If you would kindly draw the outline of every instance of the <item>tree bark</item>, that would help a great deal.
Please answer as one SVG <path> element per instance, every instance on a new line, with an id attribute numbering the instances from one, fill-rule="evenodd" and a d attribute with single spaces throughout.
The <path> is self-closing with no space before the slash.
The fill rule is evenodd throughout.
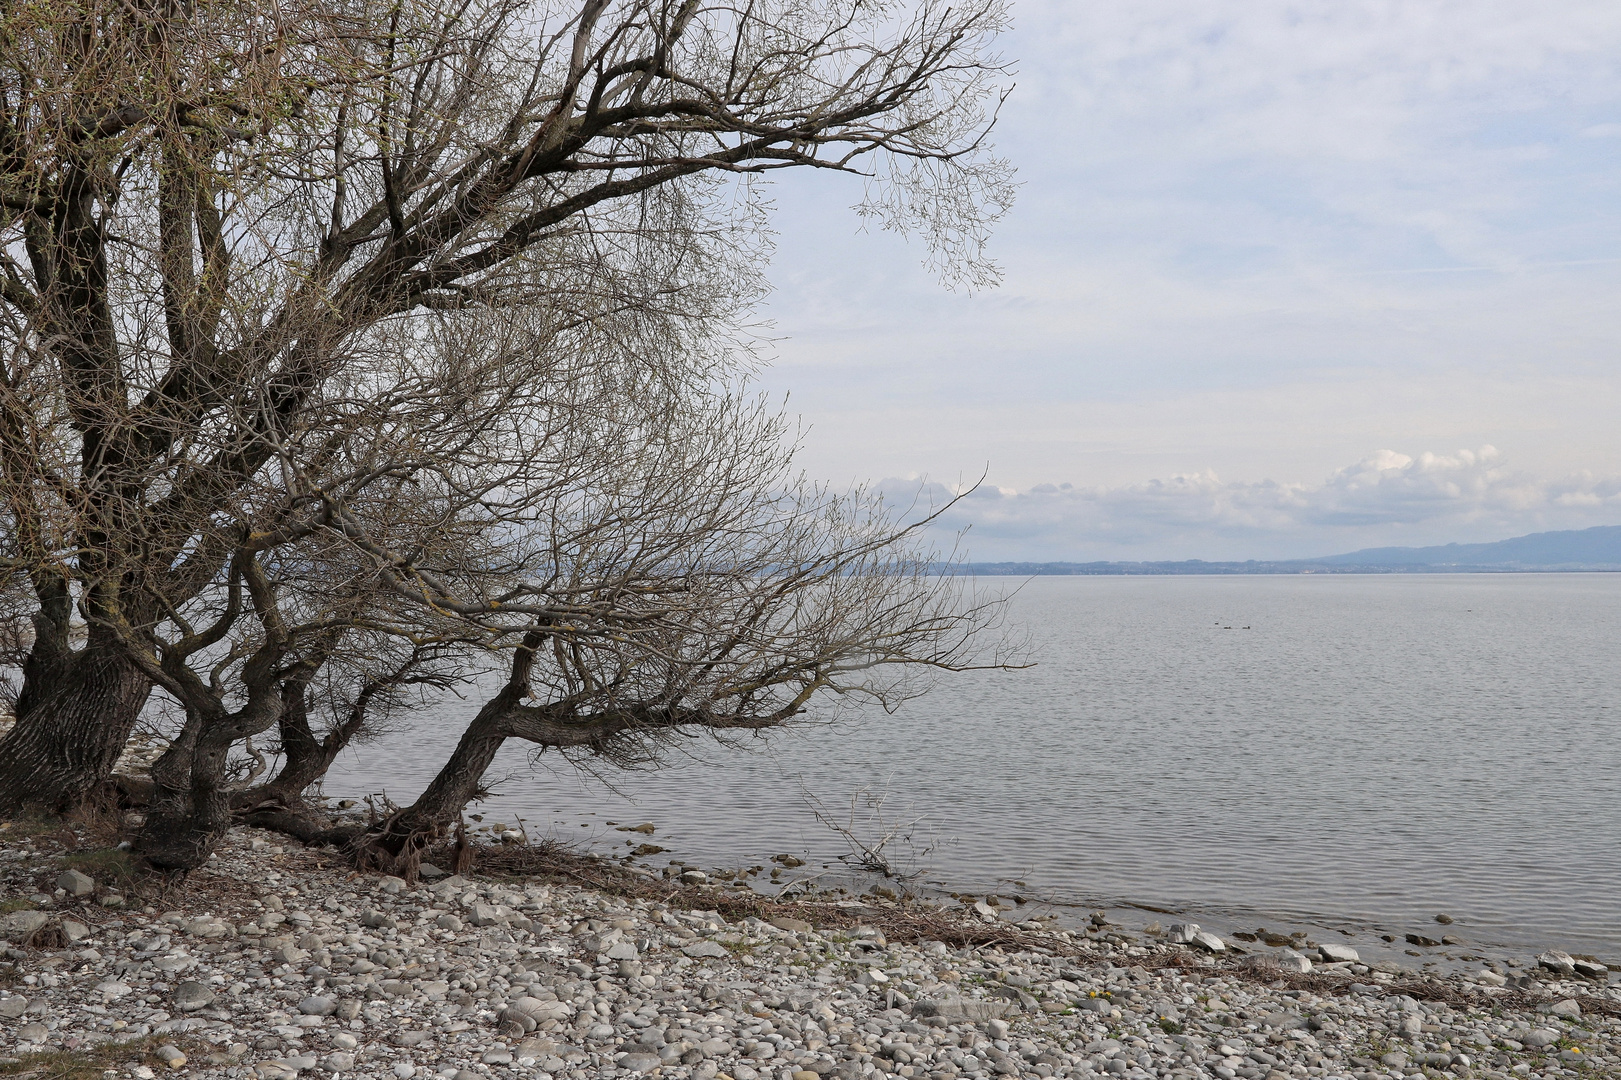
<path id="1" fill-rule="evenodd" d="M 233 823 L 225 775 L 228 753 L 239 736 L 237 725 L 223 721 L 203 725 L 190 752 L 189 783 L 183 791 L 165 791 L 150 810 L 136 847 L 138 855 L 152 868 L 168 872 L 186 872 L 203 865 Z"/>
<path id="2" fill-rule="evenodd" d="M 459 820 L 462 810 L 477 794 L 486 771 L 507 737 L 502 732 L 507 711 L 515 699 L 505 690 L 482 708 L 460 740 L 456 749 L 416 802 L 380 821 L 357 842 L 356 851 L 360 865 L 414 880 L 426 846 L 444 835 L 451 823 Z"/>
<path id="3" fill-rule="evenodd" d="M 535 652 L 545 637 L 531 630 L 514 653 L 509 678 L 502 690 L 484 705 L 464 732 L 455 751 L 414 804 L 376 823 L 354 846 L 357 864 L 400 876 L 414 882 L 424 848 L 444 834 L 451 821 L 459 821 L 463 808 L 477 795 L 484 775 L 509 734 L 509 717 L 528 694 Z"/>
<path id="4" fill-rule="evenodd" d="M 270 800 L 290 807 L 300 802 L 302 793 L 323 776 L 348 739 L 337 737 L 317 739 L 309 723 L 305 684 L 290 684 L 283 687 L 283 704 L 277 724 L 284 764 L 273 779 L 242 794 L 252 797 L 254 806 Z"/>
<path id="5" fill-rule="evenodd" d="M 107 781 L 151 692 L 151 682 L 119 648 L 94 635 L 85 647 L 46 664 L 30 664 L 19 699 L 16 724 L 0 742 L 0 814 L 9 815 L 31 810 L 63 814 L 81 805 Z"/>

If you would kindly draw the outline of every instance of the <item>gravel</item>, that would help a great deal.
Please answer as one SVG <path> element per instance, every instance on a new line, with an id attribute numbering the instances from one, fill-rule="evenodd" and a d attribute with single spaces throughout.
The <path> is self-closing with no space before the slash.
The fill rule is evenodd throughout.
<path id="1" fill-rule="evenodd" d="M 1401 973 L 1338 961 L 1318 965 L 1304 990 L 1300 953 L 1278 952 L 1269 964 L 1208 951 L 1195 928 L 1172 928 L 1187 943 L 1096 947 L 1077 957 L 1060 930 L 1044 946 L 955 948 L 938 941 L 890 942 L 874 927 L 819 928 L 794 916 L 729 922 L 717 912 L 680 907 L 705 893 L 692 888 L 667 904 L 533 882 L 442 877 L 418 886 L 360 873 L 275 835 L 241 828 L 161 911 L 132 896 L 124 908 L 102 906 L 106 882 L 87 892 L 76 879 L 37 906 L 49 921 L 10 919 L 9 974 L 0 967 L 0 1059 L 153 1036 L 166 1040 L 157 1056 L 182 1075 L 243 1078 L 346 1077 L 368 1080 L 582 1080 L 655 1074 L 670 1080 L 996 1080 L 1001 1077 L 1268 1080 L 1621 1075 L 1621 989 L 1550 969 L 1509 988 L 1464 975 L 1429 984 L 1423 1001 L 1404 993 Z M 27 896 L 56 882 L 63 868 L 36 846 L 0 835 L 0 897 Z M 132 1062 L 107 1075 L 143 1078 L 152 1070 Z M 72 942 L 56 931 L 68 920 L 87 932 Z"/>

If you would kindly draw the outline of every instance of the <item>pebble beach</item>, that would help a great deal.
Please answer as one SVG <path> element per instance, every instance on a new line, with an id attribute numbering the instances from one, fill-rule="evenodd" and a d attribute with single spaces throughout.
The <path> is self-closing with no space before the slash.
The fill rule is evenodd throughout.
<path id="1" fill-rule="evenodd" d="M 1239 956 L 1197 926 L 1173 925 L 1139 937 L 1008 917 L 983 903 L 947 911 L 873 899 L 775 904 L 713 885 L 630 877 L 623 889 L 571 884 L 564 875 L 446 874 L 428 865 L 420 883 L 354 872 L 334 850 L 308 850 L 278 834 L 236 828 L 207 868 L 160 890 L 97 874 L 99 853 L 73 853 L 73 838 L 0 829 L 0 1072 L 11 1075 L 63 1075 L 64 1062 L 95 1060 L 106 1078 L 174 1074 L 234 1078 L 351 1077 L 368 1080 L 605 1080 L 649 1075 L 678 1080 L 990 1080 L 995 1077 L 1259 1080 L 1621 1076 L 1621 990 L 1600 965 L 1549 952 L 1518 970 L 1497 965 L 1445 976 L 1362 962 L 1346 946 L 1312 940 Z"/>

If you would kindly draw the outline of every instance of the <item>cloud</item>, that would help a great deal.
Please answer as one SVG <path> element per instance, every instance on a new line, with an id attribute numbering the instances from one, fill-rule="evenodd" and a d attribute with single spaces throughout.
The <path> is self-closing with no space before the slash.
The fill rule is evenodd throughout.
<path id="1" fill-rule="evenodd" d="M 1107 488 L 1045 483 L 1021 490 L 985 486 L 971 492 L 942 516 L 938 530 L 966 530 L 963 548 L 977 561 L 1300 558 L 1377 546 L 1489 541 L 1529 532 L 1621 523 L 1621 477 L 1581 474 L 1545 480 L 1512 469 L 1494 447 L 1441 454 L 1379 451 L 1316 482 L 1224 481 L 1211 470 Z M 919 497 L 919 505 L 938 505 L 952 496 L 945 485 L 889 479 L 880 486 L 893 501 Z"/>
<path id="2" fill-rule="evenodd" d="M 1621 471 L 1615 296 L 1621 288 L 1621 177 L 1613 158 L 1621 121 L 1621 6 L 1610 0 L 1435 0 L 1431 3 L 1165 0 L 1120 4 L 1019 0 L 1006 50 L 1019 81 L 997 127 L 997 143 L 1019 166 L 1023 190 L 992 246 L 1008 272 L 1003 288 L 975 296 L 943 293 L 918 267 L 920 248 L 889 234 L 860 234 L 842 208 L 860 194 L 820 174 L 782 182 L 783 232 L 770 311 L 784 340 L 766 385 L 791 394 L 810 431 L 804 463 L 813 474 L 835 478 L 980 472 L 1022 491 L 1049 477 L 1109 488 L 1143 476 L 1295 477 L 1316 482 L 1374 446 L 1499 446 L 1536 476 Z"/>

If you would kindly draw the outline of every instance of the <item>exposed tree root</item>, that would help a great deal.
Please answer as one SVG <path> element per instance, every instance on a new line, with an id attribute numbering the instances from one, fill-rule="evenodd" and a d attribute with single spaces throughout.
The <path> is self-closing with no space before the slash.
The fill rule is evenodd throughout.
<path id="1" fill-rule="evenodd" d="M 352 850 L 359 839 L 367 830 L 362 826 L 335 825 L 307 807 L 290 807 L 282 804 L 269 803 L 236 813 L 237 822 L 291 836 L 307 846 L 335 846 L 347 851 Z"/>

